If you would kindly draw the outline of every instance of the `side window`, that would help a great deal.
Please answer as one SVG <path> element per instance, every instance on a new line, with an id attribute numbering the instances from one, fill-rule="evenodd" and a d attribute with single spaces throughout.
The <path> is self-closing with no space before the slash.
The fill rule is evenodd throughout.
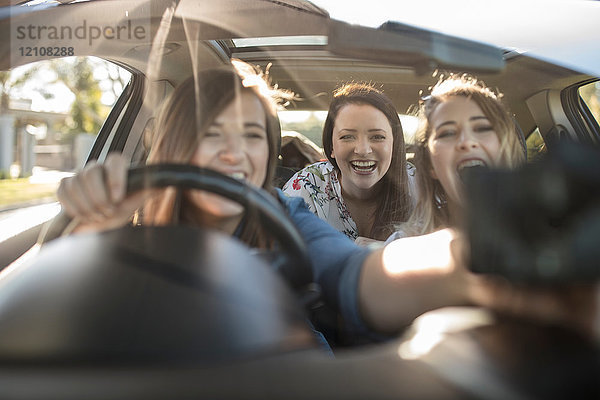
<path id="1" fill-rule="evenodd" d="M 600 81 L 596 81 L 580 87 L 578 91 L 581 98 L 586 104 L 599 125 L 600 123 Z"/>
<path id="2" fill-rule="evenodd" d="M 286 111 L 288 110 L 278 112 L 283 132 L 284 131 L 292 131 L 300 133 L 319 147 L 322 147 L 322 129 L 327 115 L 327 111 Z"/>
<path id="3" fill-rule="evenodd" d="M 527 152 L 527 162 L 536 161 L 540 156 L 544 154 L 546 150 L 546 146 L 543 138 L 537 126 L 536 129 L 528 136 L 526 140 Z"/>
<path id="4" fill-rule="evenodd" d="M 579 87 L 578 92 L 580 97 L 585 103 L 598 124 L 600 125 L 600 81 L 596 81 Z M 546 150 L 546 146 L 543 138 L 537 127 L 527 138 L 526 142 L 527 144 L 527 161 L 529 162 L 537 160 Z"/>
<path id="5" fill-rule="evenodd" d="M 0 221 L 4 211 L 55 201 L 55 191 L 61 178 L 73 173 L 84 165 L 92 145 L 102 125 L 131 77 L 128 71 L 116 65 L 95 57 L 70 57 L 61 59 L 42 61 L 0 72 Z"/>

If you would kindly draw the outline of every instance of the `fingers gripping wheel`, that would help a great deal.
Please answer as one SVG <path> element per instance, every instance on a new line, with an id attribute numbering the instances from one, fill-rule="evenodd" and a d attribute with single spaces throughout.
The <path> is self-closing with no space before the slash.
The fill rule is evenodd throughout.
<path id="1" fill-rule="evenodd" d="M 305 243 L 286 212 L 273 196 L 260 189 L 251 186 L 215 171 L 185 164 L 157 164 L 129 169 L 127 194 L 144 189 L 155 188 L 162 188 L 172 186 L 184 189 L 197 189 L 214 193 L 236 202 L 248 209 L 256 210 L 261 224 L 269 227 L 269 231 L 277 241 L 287 261 L 274 263 L 277 269 L 294 289 L 306 288 L 312 281 L 312 270 Z M 42 234 L 39 242 L 43 244 L 61 235 L 70 222 L 70 218 L 62 211 Z"/>

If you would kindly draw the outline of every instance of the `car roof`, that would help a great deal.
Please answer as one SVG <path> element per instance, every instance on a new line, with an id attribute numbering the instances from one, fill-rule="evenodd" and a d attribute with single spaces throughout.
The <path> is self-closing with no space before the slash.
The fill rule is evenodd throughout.
<path id="1" fill-rule="evenodd" d="M 407 2 L 391 0 L 371 0 L 367 8 L 363 2 L 351 2 L 336 0 L 312 0 L 315 4 L 325 8 L 333 19 L 338 19 L 366 26 L 376 27 L 387 21 L 391 20 L 495 45 L 505 49 L 510 49 L 573 69 L 600 76 L 600 44 L 594 34 L 600 17 L 600 1 L 591 0 L 454 0 L 450 2 L 443 0 L 422 0 L 414 2 Z"/>
<path id="2" fill-rule="evenodd" d="M 333 88 L 347 81 L 369 81 L 379 84 L 394 102 L 400 113 L 406 112 L 437 78 L 431 75 L 434 69 L 474 73 L 488 85 L 500 89 L 526 134 L 534 131 L 536 124 L 527 107 L 526 100 L 541 90 L 558 90 L 600 77 L 600 62 L 596 62 L 594 68 L 583 62 L 575 68 L 578 59 L 573 55 L 558 63 L 550 62 L 546 53 L 554 49 L 558 55 L 572 54 L 593 60 L 600 57 L 600 45 L 589 34 L 582 38 L 579 32 L 581 27 L 587 29 L 600 12 L 599 3 L 576 1 L 552 2 L 553 7 L 544 7 L 544 15 L 530 15 L 542 5 L 537 1 L 513 2 L 485 2 L 486 22 L 477 24 L 473 13 L 483 10 L 478 2 L 463 0 L 453 4 L 464 9 L 448 18 L 446 23 L 433 17 L 448 11 L 442 2 L 429 0 L 421 2 L 390 2 L 378 0 L 367 3 L 326 1 L 278 0 L 214 0 L 194 1 L 180 0 L 167 35 L 160 76 L 155 79 L 168 81 L 174 86 L 191 74 L 192 69 L 184 20 L 201 27 L 201 39 L 206 40 L 197 47 L 204 67 L 226 64 L 231 56 L 268 68 L 273 82 L 298 94 L 303 100 L 292 105 L 292 109 L 327 109 Z M 165 10 L 173 3 L 169 0 L 130 0 L 126 2 L 111 0 L 95 0 L 44 8 L 27 6 L 28 11 L 0 22 L 0 32 L 7 32 L 12 24 L 41 22 L 50 20 L 67 23 L 75 18 L 99 25 L 118 22 L 126 12 L 132 20 L 150 24 L 154 34 Z M 90 54 L 106 58 L 146 73 L 152 41 L 150 37 L 144 42 L 113 41 L 89 50 Z M 376 46 L 379 36 L 394 30 L 400 32 L 400 36 L 428 37 L 424 43 L 433 49 L 416 57 L 410 52 L 401 53 L 399 57 L 386 58 L 385 49 Z M 465 58 L 465 66 L 453 68 L 443 63 L 454 51 L 445 42 L 466 37 L 466 48 L 473 50 Z M 362 34 L 374 35 L 373 48 L 351 48 L 353 43 L 331 43 L 335 30 L 343 32 L 339 36 L 353 32 L 358 39 Z M 472 58 L 483 52 L 497 50 L 503 66 L 487 70 L 469 67 Z M 7 70 L 9 62 L 16 63 L 5 43 L 0 52 L 0 70 Z M 545 40 L 551 30 L 558 31 L 564 40 Z M 353 23 L 362 18 L 364 24 L 376 26 L 364 31 Z M 563 14 L 568 28 L 560 29 L 556 14 Z M 285 38 L 300 37 L 306 42 L 281 43 Z M 380 20 L 366 20 L 374 9 Z M 278 38 L 281 42 L 277 43 L 264 38 Z M 401 39 L 389 43 L 402 45 Z M 576 23 L 572 20 L 579 16 L 581 20 Z M 391 23 L 378 25 L 389 19 Z"/>
<path id="3" fill-rule="evenodd" d="M 405 2 L 394 0 L 373 0 L 369 2 L 349 2 L 345 0 L 285 0 L 277 3 L 327 15 L 334 19 L 364 26 L 377 27 L 390 20 L 433 30 L 447 34 L 488 43 L 507 49 L 528 53 L 542 59 L 580 71 L 600 76 L 600 44 L 591 33 L 595 30 L 600 14 L 600 2 L 592 0 L 507 0 L 500 2 L 493 0 L 457 0 L 450 2 L 443 0 L 422 0 L 418 2 Z M 0 0 L 0 7 L 20 5 L 54 5 L 102 0 Z"/>

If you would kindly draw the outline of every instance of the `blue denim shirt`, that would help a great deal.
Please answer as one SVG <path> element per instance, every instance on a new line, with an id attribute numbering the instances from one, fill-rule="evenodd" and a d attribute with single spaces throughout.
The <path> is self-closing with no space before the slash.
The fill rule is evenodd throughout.
<path id="1" fill-rule="evenodd" d="M 358 303 L 358 284 L 363 262 L 371 250 L 357 245 L 347 237 L 322 220 L 309 210 L 302 198 L 296 197 L 287 197 L 281 190 L 277 189 L 278 198 L 287 210 L 289 214 L 305 241 L 312 264 L 315 282 L 321 286 L 324 301 L 330 307 L 341 314 L 348 331 L 355 335 L 363 335 L 370 336 L 371 333 L 364 323 L 360 315 Z"/>

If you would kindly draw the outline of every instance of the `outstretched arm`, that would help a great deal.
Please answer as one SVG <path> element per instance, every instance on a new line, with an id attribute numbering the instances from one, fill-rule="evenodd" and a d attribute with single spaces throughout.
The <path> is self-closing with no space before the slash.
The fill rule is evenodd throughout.
<path id="1" fill-rule="evenodd" d="M 472 305 L 486 307 L 500 313 L 510 315 L 544 324 L 563 326 L 595 339 L 600 339 L 600 286 L 598 282 L 584 283 L 568 283 L 558 286 L 529 285 L 514 283 L 497 276 L 471 273 L 466 268 L 468 256 L 466 240 L 453 230 L 446 229 L 428 235 L 399 239 L 370 254 L 364 261 L 359 282 L 359 305 L 362 317 L 369 326 L 380 332 L 395 333 L 404 328 L 422 313 L 435 309 L 448 306 Z"/>
<path id="2" fill-rule="evenodd" d="M 364 262 L 359 283 L 359 305 L 362 317 L 368 325 L 380 332 L 392 334 L 404 328 L 422 313 L 441 307 L 470 304 L 468 292 L 472 275 L 465 271 L 458 259 L 453 253 L 452 244 L 457 235 L 453 230 L 446 229 L 427 235 L 400 239 L 392 242 L 386 246 L 371 253 Z"/>

